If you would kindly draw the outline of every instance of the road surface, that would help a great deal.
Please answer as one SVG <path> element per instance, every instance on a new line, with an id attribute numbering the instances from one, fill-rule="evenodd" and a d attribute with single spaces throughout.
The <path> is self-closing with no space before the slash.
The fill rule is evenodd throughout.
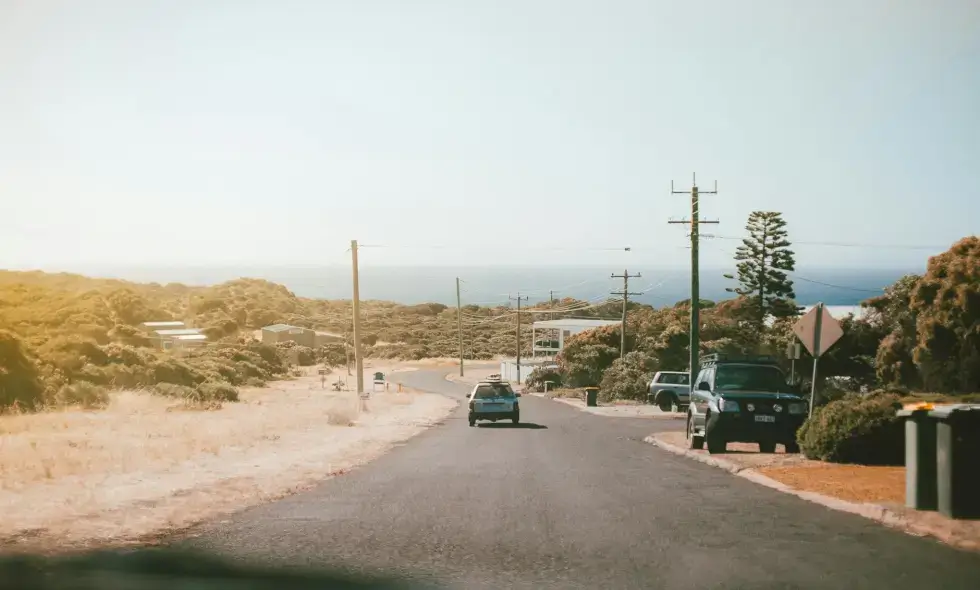
<path id="1" fill-rule="evenodd" d="M 198 526 L 185 544 L 260 563 L 331 567 L 375 573 L 396 573 L 424 585 L 451 588 L 601 588 L 728 589 L 799 588 L 980 589 L 980 556 L 952 549 L 931 540 L 909 536 L 864 519 L 826 509 L 660 450 L 641 441 L 653 431 L 680 425 L 666 420 L 601 417 L 537 397 L 523 396 L 521 428 L 502 423 L 470 428 L 462 404 L 451 418 L 372 463 L 301 494 L 241 512 L 225 521 Z M 464 399 L 468 387 L 445 381 L 443 371 L 422 371 L 397 375 L 404 384 Z"/>

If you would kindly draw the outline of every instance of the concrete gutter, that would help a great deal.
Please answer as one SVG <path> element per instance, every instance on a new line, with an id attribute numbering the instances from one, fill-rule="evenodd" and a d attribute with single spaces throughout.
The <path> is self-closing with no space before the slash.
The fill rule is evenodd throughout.
<path id="1" fill-rule="evenodd" d="M 964 538 L 952 531 L 948 522 L 927 523 L 916 520 L 901 512 L 881 505 L 869 503 L 856 503 L 814 492 L 799 490 L 761 474 L 755 468 L 745 467 L 720 457 L 707 455 L 664 441 L 655 434 L 645 438 L 644 441 L 659 447 L 666 451 L 693 459 L 702 463 L 716 467 L 760 485 L 776 490 L 831 509 L 857 515 L 903 531 L 914 536 L 930 536 L 942 542 L 965 550 L 980 551 L 980 544 L 976 539 Z M 926 517 L 938 517 L 938 514 L 930 514 Z"/>

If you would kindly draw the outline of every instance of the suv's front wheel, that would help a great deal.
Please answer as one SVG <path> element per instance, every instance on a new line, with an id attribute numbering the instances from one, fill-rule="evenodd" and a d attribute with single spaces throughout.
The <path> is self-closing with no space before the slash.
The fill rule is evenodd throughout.
<path id="1" fill-rule="evenodd" d="M 713 429 L 708 426 L 708 417 L 706 417 L 705 439 L 709 453 L 713 454 L 724 453 L 727 451 L 727 441 L 722 437 Z"/>

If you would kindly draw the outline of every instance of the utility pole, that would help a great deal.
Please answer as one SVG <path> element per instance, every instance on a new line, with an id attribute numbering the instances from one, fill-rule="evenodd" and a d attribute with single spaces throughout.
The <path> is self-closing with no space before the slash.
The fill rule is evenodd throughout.
<path id="1" fill-rule="evenodd" d="M 550 308 L 554 308 L 554 290 L 550 290 L 549 293 L 550 304 Z"/>
<path id="2" fill-rule="evenodd" d="M 699 219 L 699 194 L 717 194 L 717 181 L 713 191 L 699 191 L 695 174 L 692 178 L 692 187 L 690 191 L 676 191 L 671 182 L 671 194 L 690 194 L 692 201 L 692 211 L 690 220 L 669 220 L 669 224 L 690 224 L 691 254 L 691 312 L 690 335 L 690 382 L 692 390 L 698 386 L 695 382 L 699 370 L 700 324 L 699 262 L 699 225 L 704 223 L 717 224 L 718 220 L 710 221 Z"/>
<path id="3" fill-rule="evenodd" d="M 622 275 L 611 274 L 611 278 L 623 278 L 623 290 L 609 293 L 612 295 L 621 295 L 623 299 L 621 334 L 621 349 L 620 358 L 624 358 L 626 351 L 626 328 L 627 312 L 628 296 L 638 296 L 642 293 L 631 293 L 628 289 L 628 282 L 630 278 L 640 278 L 642 274 L 630 275 L 627 269 Z"/>
<path id="4" fill-rule="evenodd" d="M 351 368 L 351 349 L 352 327 L 352 320 L 349 320 L 345 334 L 344 344 L 345 344 L 346 363 L 347 375 L 350 376 L 352 375 Z"/>
<path id="5" fill-rule="evenodd" d="M 464 363 L 463 342 L 463 338 L 461 318 L 460 280 L 458 276 L 456 279 L 457 314 L 457 316 L 459 343 L 459 347 L 460 377 L 464 376 Z"/>
<path id="6" fill-rule="evenodd" d="M 517 304 L 517 319 L 516 342 L 516 357 L 517 379 L 517 383 L 521 384 L 521 300 L 528 301 L 528 296 L 521 297 L 519 291 L 516 298 Z M 508 296 L 509 301 L 515 299 Z"/>
<path id="7" fill-rule="evenodd" d="M 353 316 L 352 320 L 353 328 L 353 334 L 357 391 L 360 396 L 364 390 L 363 360 L 361 351 L 360 332 L 360 311 L 359 288 L 358 245 L 356 240 L 352 240 L 351 245 L 353 276 Z"/>

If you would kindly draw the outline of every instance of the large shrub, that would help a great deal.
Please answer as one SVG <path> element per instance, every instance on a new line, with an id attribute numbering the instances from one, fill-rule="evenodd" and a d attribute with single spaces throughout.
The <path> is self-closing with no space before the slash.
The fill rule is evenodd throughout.
<path id="1" fill-rule="evenodd" d="M 618 326 L 608 326 L 585 331 L 574 335 L 566 340 L 564 349 L 558 354 L 557 361 L 562 370 L 567 376 L 566 385 L 573 387 L 597 386 L 602 378 L 604 371 L 610 367 L 619 354 L 620 338 Z"/>
<path id="2" fill-rule="evenodd" d="M 538 367 L 532 370 L 526 378 L 524 383 L 526 391 L 543 392 L 545 389 L 545 382 L 550 382 L 549 389 L 556 389 L 562 387 L 566 377 L 559 367 L 549 366 L 551 367 Z"/>
<path id="3" fill-rule="evenodd" d="M 23 406 L 30 408 L 36 406 L 41 400 L 43 388 L 37 368 L 20 340 L 12 333 L 0 329 L 0 409 L 13 405 Z"/>
<path id="4" fill-rule="evenodd" d="M 636 400 L 645 398 L 650 381 L 657 368 L 658 363 L 655 358 L 644 352 L 635 351 L 626 354 L 623 358 L 616 359 L 609 368 L 604 371 L 600 387 L 600 401 L 610 401 L 616 399 Z"/>
<path id="5" fill-rule="evenodd" d="M 799 430 L 798 439 L 801 449 L 807 458 L 839 463 L 901 465 L 904 461 L 904 422 L 895 414 L 901 407 L 900 398 L 895 394 L 881 393 L 863 396 L 852 394 L 816 409 Z"/>

